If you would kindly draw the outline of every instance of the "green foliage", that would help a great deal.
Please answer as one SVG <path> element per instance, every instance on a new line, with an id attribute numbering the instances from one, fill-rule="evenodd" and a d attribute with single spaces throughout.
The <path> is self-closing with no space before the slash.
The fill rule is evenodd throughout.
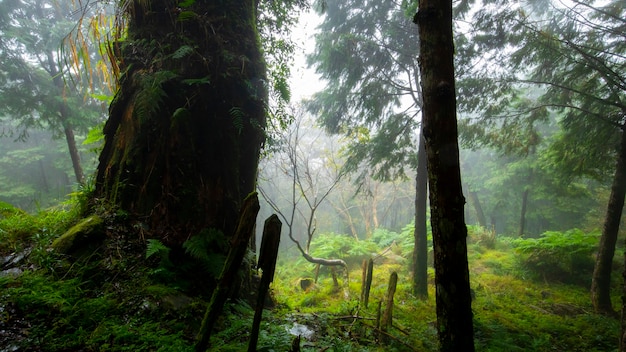
<path id="1" fill-rule="evenodd" d="M 516 250 L 520 255 L 522 265 L 538 278 L 554 282 L 561 282 L 588 285 L 593 270 L 594 262 L 592 255 L 597 248 L 599 239 L 599 233 L 586 233 L 578 229 L 574 229 L 564 232 L 545 232 L 540 238 L 518 239 L 513 242 Z"/>
<path id="2" fill-rule="evenodd" d="M 90 129 L 86 137 L 81 144 L 86 145 L 103 142 L 104 138 L 103 129 L 104 125 L 102 124 L 98 124 L 98 125 Z"/>
<path id="3" fill-rule="evenodd" d="M 0 276 L 0 328 L 6 335 L 0 336 L 0 343 L 8 341 L 22 350 L 41 348 L 41 341 L 46 341 L 46 352 L 87 350 L 110 351 L 191 351 L 200 316 L 206 308 L 206 298 L 187 296 L 179 290 L 180 279 L 159 282 L 162 276 L 150 275 L 153 269 L 144 265 L 146 260 L 159 259 L 173 252 L 157 240 L 148 242 L 145 253 L 134 254 L 121 242 L 110 243 L 105 256 L 75 263 L 71 266 L 57 266 L 54 273 L 48 270 L 27 270 L 18 276 Z M 470 246 L 470 271 L 475 297 L 473 305 L 477 350 L 490 352 L 503 351 L 609 351 L 615 349 L 620 321 L 593 314 L 587 288 L 574 285 L 548 284 L 542 281 L 526 280 L 515 258 L 538 252 L 553 256 L 587 252 L 597 244 L 597 235 L 573 230 L 565 233 L 551 233 L 534 240 L 497 237 L 495 248 L 489 250 L 481 241 Z M 366 352 L 401 351 L 437 351 L 434 287 L 430 285 L 430 299 L 418 302 L 413 295 L 407 266 L 395 264 L 375 264 L 369 309 L 362 307 L 357 300 L 360 292 L 360 266 L 351 270 L 348 293 L 334 289 L 331 277 L 323 272 L 313 287 L 304 292 L 299 285 L 299 279 L 312 274 L 312 267 L 281 255 L 272 287 L 277 307 L 264 311 L 258 351 L 285 351 L 294 337 L 289 332 L 298 322 L 313 331 L 313 337 L 302 341 L 303 350 L 355 351 Z M 212 339 L 212 351 L 243 351 L 247 345 L 254 310 L 247 303 L 233 301 L 226 306 Z M 408 224 L 401 234 L 384 230 L 375 232 L 370 241 L 357 241 L 346 235 L 325 234 L 326 240 L 335 243 L 336 248 L 325 248 L 326 253 L 362 253 L 412 236 L 412 227 Z M 377 303 L 386 293 L 389 276 L 394 270 L 399 274 L 394 310 L 394 327 L 389 332 L 394 338 L 387 344 L 378 343 L 373 327 Z M 190 256 L 201 258 L 210 245 L 227 245 L 215 231 L 206 230 L 185 248 Z M 43 213 L 37 216 L 27 215 L 36 226 L 52 226 L 56 221 L 65 222 L 68 215 Z M 58 231 L 54 230 L 40 238 L 42 244 L 49 243 Z M 42 245 L 41 255 L 57 261 Z M 0 232 L 0 243 L 4 243 L 4 234 Z M 121 247 L 125 255 L 116 257 Z M 189 280 L 197 280 L 197 271 Z M 619 300 L 619 292 L 615 292 L 615 301 Z M 27 234 L 24 239 L 35 240 Z"/>
<path id="4" fill-rule="evenodd" d="M 232 122 L 234 126 L 237 130 L 240 135 L 243 128 L 243 126 L 245 115 L 245 114 L 241 108 L 237 107 L 232 107 L 229 111 L 229 113 L 232 119 Z"/>
<path id="5" fill-rule="evenodd" d="M 468 54 L 457 56 L 468 57 L 478 54 L 487 61 L 482 66 L 469 59 L 461 69 L 471 72 L 475 83 L 465 93 L 461 90 L 459 103 L 461 109 L 471 114 L 465 121 L 469 137 L 500 147 L 505 151 L 523 152 L 541 140 L 538 127 L 550 119 L 560 130 L 547 140 L 549 144 L 544 156 L 545 162 L 562 173 L 564 180 L 582 176 L 605 177 L 612 174 L 615 154 L 615 144 L 619 136 L 619 126 L 623 125 L 620 108 L 623 97 L 623 59 L 626 48 L 615 38 L 624 36 L 623 18 L 626 8 L 615 3 L 607 4 L 594 1 L 579 8 L 578 4 L 547 1 L 522 1 L 518 7 L 485 7 L 473 13 L 468 22 L 472 24 L 471 35 L 456 49 Z"/>
<path id="6" fill-rule="evenodd" d="M 495 248 L 496 242 L 496 234 L 495 230 L 491 229 L 487 229 L 483 227 L 475 225 L 468 225 L 468 244 L 473 243 L 478 244 L 484 247 L 491 249 Z"/>
<path id="7" fill-rule="evenodd" d="M 156 113 L 160 107 L 164 99 L 167 98 L 167 94 L 163 84 L 177 77 L 177 74 L 171 71 L 163 70 L 151 73 L 136 74 L 140 87 L 136 93 L 135 102 L 135 108 L 137 116 L 140 119 L 148 118 Z"/>
<path id="8" fill-rule="evenodd" d="M 167 259 L 169 255 L 171 249 L 163 244 L 162 242 L 156 239 L 148 239 L 147 242 L 145 258 L 149 258 L 156 255 L 162 260 Z"/>
<path id="9" fill-rule="evenodd" d="M 226 256 L 222 253 L 228 253 L 228 244 L 222 232 L 215 229 L 205 229 L 198 234 L 192 237 L 183 243 L 183 247 L 187 253 L 193 258 L 199 261 L 205 271 L 215 278 L 219 277 L 224 264 L 226 260 Z"/>
<path id="10" fill-rule="evenodd" d="M 357 240 L 350 236 L 332 233 L 317 234 L 311 242 L 311 255 L 315 257 L 326 258 L 333 258 L 342 259 L 349 263 L 360 265 L 362 259 L 368 259 L 381 249 L 377 244 L 369 240 Z"/>
<path id="11" fill-rule="evenodd" d="M 42 211 L 35 215 L 28 214 L 15 208 L 2 214 L 5 216 L 0 216 L 0 253 L 5 253 L 24 250 L 29 247 L 33 249 L 33 258 L 37 258 L 40 254 L 44 257 L 47 257 L 47 250 L 53 239 L 67 230 L 77 219 L 77 213 L 73 211 L 68 211 L 61 208 Z M 10 209 L 10 205 L 4 203 L 5 209 Z"/>
<path id="12" fill-rule="evenodd" d="M 129 283 L 119 286 L 117 293 L 94 292 L 77 278 L 57 280 L 41 272 L 26 272 L 14 280 L 0 280 L 0 289 L 3 299 L 1 307 L 12 312 L 12 316 L 6 316 L 6 323 L 23 325 L 24 335 L 11 329 L 11 333 L 15 334 L 13 344 L 27 350 L 40 345 L 40 341 L 46 340 L 46 351 L 90 350 L 110 351 L 192 351 L 190 342 L 185 338 L 183 330 L 173 322 L 166 319 L 153 321 L 151 317 L 157 310 L 155 303 L 148 301 L 141 285 Z M 122 290 L 124 296 L 119 296 Z"/>
<path id="13" fill-rule="evenodd" d="M 516 247 L 520 240 L 501 236 L 495 237 L 493 249 L 482 237 L 487 237 L 491 242 L 491 232 L 477 227 L 470 227 L 469 234 L 475 238 L 469 250 L 472 285 L 475 296 L 473 303 L 476 347 L 481 351 L 602 351 L 613 350 L 619 329 L 619 321 L 594 314 L 588 295 L 588 288 L 558 283 L 548 284 L 543 281 L 528 280 L 530 270 L 520 267 L 519 252 Z M 305 267 L 298 269 L 293 261 L 284 260 L 279 262 L 276 279 L 273 286 L 278 302 L 287 306 L 290 312 L 299 311 L 299 322 L 313 326 L 323 325 L 328 330 L 323 330 L 324 341 L 314 340 L 317 348 L 329 343 L 349 351 L 411 350 L 402 345 L 383 346 L 370 342 L 374 337 L 371 328 L 359 325 L 376 316 L 375 303 L 385 295 L 387 282 L 391 271 L 398 271 L 400 276 L 394 310 L 394 324 L 408 333 L 393 335 L 419 351 L 438 351 L 435 323 L 435 300 L 417 301 L 411 294 L 412 289 L 408 277 L 407 267 L 387 264 L 376 264 L 369 310 L 361 306 L 353 300 L 346 300 L 342 293 L 333 289 L 332 279 L 326 274 L 321 275 L 317 283 L 305 292 L 299 288 L 299 279 L 311 274 L 313 269 Z M 572 242 L 583 242 L 578 247 L 589 249 L 597 238 L 594 234 L 586 235 L 577 230 L 572 230 Z M 360 294 L 360 268 L 353 268 L 350 273 L 351 282 L 349 296 L 353 299 Z M 383 230 L 374 233 L 372 237 L 377 243 L 388 244 L 399 238 L 397 233 Z M 563 247 L 567 241 L 567 236 L 563 235 L 545 241 L 556 243 L 545 247 Z M 352 316 L 355 308 L 361 318 L 342 324 L 342 317 Z M 320 319 L 314 322 L 304 317 L 310 312 Z M 408 225 L 404 231 L 408 237 L 412 236 L 412 226 Z M 343 335 L 353 336 L 352 340 L 336 337 Z M 429 280 L 433 280 L 434 272 L 430 269 Z M 342 236 L 344 241 L 349 244 L 350 237 Z M 614 299 L 618 300 L 619 292 L 614 292 Z M 430 284 L 431 298 L 435 289 Z M 561 253 L 567 250 L 556 250 Z"/>
<path id="14" fill-rule="evenodd" d="M 351 141 L 346 149 L 348 167 L 352 170 L 358 169 L 363 163 L 367 163 L 369 171 L 378 179 L 391 179 L 405 176 L 405 168 L 415 166 L 415 133 L 417 129 L 417 116 L 421 108 L 416 47 L 418 41 L 416 28 L 404 11 L 408 4 L 384 3 L 369 1 L 326 2 L 324 9 L 324 20 L 315 36 L 316 42 L 315 52 L 308 57 L 309 62 L 326 82 L 326 87 L 311 98 L 306 107 L 318 117 L 319 121 L 329 132 L 344 135 Z M 398 107 L 408 102 L 410 106 L 398 113 Z M 360 138 L 365 130 L 369 138 Z"/>
<path id="15" fill-rule="evenodd" d="M 194 51 L 193 47 L 192 47 L 188 45 L 183 45 L 177 49 L 172 55 L 173 60 L 174 59 L 181 59 L 189 55 Z"/>
<path id="16" fill-rule="evenodd" d="M 6 202 L 0 201 L 0 216 L 1 218 L 5 218 L 23 213 L 22 209 L 17 208 L 10 204 Z"/>

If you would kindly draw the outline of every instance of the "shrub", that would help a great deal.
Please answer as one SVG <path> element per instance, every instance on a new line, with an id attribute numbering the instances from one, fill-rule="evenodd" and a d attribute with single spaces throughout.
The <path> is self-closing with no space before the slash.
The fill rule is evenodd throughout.
<path id="1" fill-rule="evenodd" d="M 363 259 L 370 258 L 373 253 L 377 253 L 380 249 L 377 244 L 369 240 L 362 240 L 358 241 L 352 237 L 345 235 L 330 233 L 317 235 L 311 242 L 311 255 L 315 257 L 328 258 L 333 258 L 342 259 L 350 265 L 359 265 Z"/>
<path id="2" fill-rule="evenodd" d="M 523 267 L 540 278 L 548 281 L 588 285 L 593 270 L 594 262 L 592 255 L 598 246 L 599 233 L 585 233 L 577 228 L 564 232 L 553 231 L 542 234 L 540 238 L 520 239 L 514 240 L 513 244 Z"/>
<path id="3" fill-rule="evenodd" d="M 482 247 L 489 249 L 494 249 L 496 242 L 496 235 L 495 230 L 486 228 L 481 226 L 473 225 L 467 225 L 468 233 L 468 243 L 472 243 L 480 245 Z"/>

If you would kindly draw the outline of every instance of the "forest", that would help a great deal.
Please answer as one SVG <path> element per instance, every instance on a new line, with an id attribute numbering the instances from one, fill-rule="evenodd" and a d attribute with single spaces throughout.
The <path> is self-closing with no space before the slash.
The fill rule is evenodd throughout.
<path id="1" fill-rule="evenodd" d="M 438 351 L 442 352 L 505 351 L 626 351 L 626 239 L 622 215 L 626 193 L 626 5 L 623 0 L 389 0 L 119 0 L 1 0 L 0 5 L 0 352 L 27 351 L 293 351 Z"/>

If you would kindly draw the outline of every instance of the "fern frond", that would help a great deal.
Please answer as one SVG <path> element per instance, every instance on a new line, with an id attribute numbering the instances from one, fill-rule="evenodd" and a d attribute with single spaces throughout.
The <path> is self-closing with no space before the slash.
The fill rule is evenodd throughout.
<path id="1" fill-rule="evenodd" d="M 193 52 L 193 48 L 191 46 L 187 45 L 184 45 L 180 47 L 172 54 L 172 58 L 175 59 L 179 59 L 184 58 L 184 57 L 189 55 Z"/>
<path id="2" fill-rule="evenodd" d="M 229 113 L 232 118 L 233 124 L 238 131 L 240 134 L 243 128 L 243 122 L 245 115 L 244 111 L 241 108 L 237 107 L 232 107 L 229 111 Z"/>
<path id="3" fill-rule="evenodd" d="M 135 111 L 136 109 L 138 119 L 143 119 L 154 114 L 159 109 L 162 102 L 167 96 L 167 92 L 162 88 L 163 84 L 177 77 L 178 75 L 171 71 L 159 71 L 150 74 L 142 75 L 139 79 L 140 88 L 135 96 Z"/>
<path id="4" fill-rule="evenodd" d="M 166 246 L 160 241 L 156 239 L 148 239 L 147 241 L 146 254 L 146 259 L 149 258 L 154 255 L 157 254 L 162 258 L 167 257 L 165 256 L 169 255 L 170 248 Z"/>
<path id="5" fill-rule="evenodd" d="M 205 236 L 197 235 L 192 237 L 183 243 L 183 247 L 188 254 L 195 259 L 202 261 L 209 260 L 210 258 L 208 253 L 209 247 L 209 242 L 207 241 Z"/>

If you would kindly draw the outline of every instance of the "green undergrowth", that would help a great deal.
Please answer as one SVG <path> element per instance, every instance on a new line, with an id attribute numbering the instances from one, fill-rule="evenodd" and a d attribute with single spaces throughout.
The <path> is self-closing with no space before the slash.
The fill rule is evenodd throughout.
<path id="1" fill-rule="evenodd" d="M 124 240 L 122 224 L 118 227 L 115 213 L 107 217 L 107 241 L 91 254 L 72 260 L 50 250 L 51 242 L 80 220 L 80 210 L 59 208 L 30 215 L 0 203 L 0 255 L 3 259 L 3 270 L 7 269 L 6 259 L 25 255 L 11 267 L 17 270 L 0 274 L 0 351 L 192 351 L 194 339 L 209 298 L 194 291 L 203 272 L 215 271 L 214 265 L 198 265 L 195 277 L 176 269 L 176 261 L 169 261 L 170 250 L 158 241 Z M 312 255 L 327 258 L 340 258 L 349 263 L 349 272 L 335 270 L 336 286 L 331 269 L 324 267 L 318 269 L 295 253 L 280 253 L 273 288 L 274 305 L 264 311 L 257 351 L 288 351 L 296 334 L 301 336 L 301 351 L 437 351 L 437 339 L 433 268 L 429 269 L 429 298 L 420 300 L 412 294 L 409 269 L 412 246 L 412 225 L 399 232 L 378 230 L 368 240 L 359 240 L 340 234 L 322 234 L 311 245 Z M 594 314 L 589 297 L 590 258 L 598 236 L 575 230 L 560 233 L 548 233 L 536 239 L 521 239 L 497 236 L 490 231 L 470 226 L 468 243 L 476 351 L 616 351 L 620 321 Z M 246 351 L 254 313 L 253 307 L 243 301 L 232 301 L 227 304 L 211 338 L 211 351 Z M 383 332 L 376 328 L 379 304 L 384 311 L 389 280 L 393 271 L 399 275 L 393 310 L 393 325 Z M 367 307 L 361 300 L 361 262 L 370 258 L 375 258 L 372 286 Z M 619 306 L 619 285 L 615 285 L 614 306 Z"/>
<path id="2" fill-rule="evenodd" d="M 488 230 L 469 227 L 468 252 L 473 302 L 476 351 L 616 351 L 618 335 L 620 328 L 618 320 L 593 313 L 589 295 L 589 285 L 593 266 L 588 265 L 593 253 L 589 248 L 597 245 L 597 234 L 583 234 L 579 229 L 560 233 L 550 232 L 536 239 L 521 239 L 496 236 Z M 316 284 L 304 289 L 300 285 L 300 280 L 315 280 L 316 266 L 295 257 L 280 261 L 274 288 L 277 299 L 285 311 L 303 314 L 319 314 L 323 312 L 334 317 L 336 334 L 345 336 L 343 347 L 351 351 L 437 351 L 437 343 L 434 289 L 434 271 L 429 268 L 429 298 L 421 301 L 412 295 L 407 265 L 393 260 L 381 261 L 374 266 L 373 281 L 368 308 L 359 302 L 361 287 L 361 268 L 357 265 L 351 265 L 348 285 L 339 274 L 339 286 L 335 287 L 329 271 L 322 269 Z M 386 340 L 376 335 L 375 325 L 378 303 L 385 298 L 390 275 L 394 270 L 399 276 L 394 308 L 394 327 L 388 331 L 393 337 Z M 619 307 L 619 287 L 615 286 L 614 305 Z M 400 248 L 396 253 L 409 258 L 410 253 Z M 342 252 L 349 255 L 348 245 L 342 244 Z M 347 328 L 342 322 L 346 319 L 352 321 Z M 349 237 L 345 236 L 336 243 L 346 242 Z M 619 267 L 614 276 L 619 277 Z"/>

